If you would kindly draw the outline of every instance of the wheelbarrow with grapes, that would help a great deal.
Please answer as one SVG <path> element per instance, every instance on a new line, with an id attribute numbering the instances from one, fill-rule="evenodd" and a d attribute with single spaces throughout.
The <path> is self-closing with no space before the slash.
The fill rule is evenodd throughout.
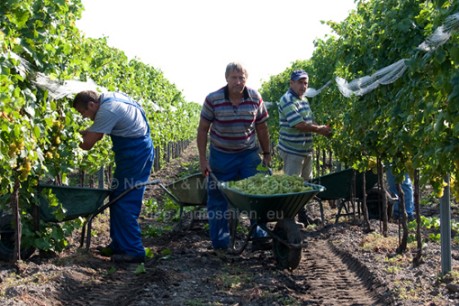
<path id="1" fill-rule="evenodd" d="M 301 188 L 293 187 L 291 183 L 281 183 L 289 176 L 283 176 L 279 182 L 269 185 L 253 183 L 251 187 L 245 188 L 236 185 L 237 182 L 219 182 L 211 172 L 212 179 L 217 181 L 217 185 L 230 205 L 229 216 L 231 243 L 231 251 L 237 255 L 242 253 L 250 241 L 256 240 L 255 233 L 258 226 L 268 233 L 267 239 L 271 240 L 273 254 L 280 268 L 293 270 L 299 266 L 303 247 L 301 230 L 294 219 L 301 208 L 318 193 L 325 190 L 324 186 L 301 181 Z"/>

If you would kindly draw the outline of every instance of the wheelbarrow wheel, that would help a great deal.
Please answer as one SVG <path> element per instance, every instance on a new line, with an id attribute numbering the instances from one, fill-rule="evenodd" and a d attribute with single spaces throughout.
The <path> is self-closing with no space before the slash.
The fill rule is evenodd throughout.
<path id="1" fill-rule="evenodd" d="M 299 264 L 301 260 L 302 250 L 301 245 L 302 239 L 302 235 L 300 230 L 298 226 L 293 219 L 282 219 L 277 222 L 273 232 L 276 238 L 273 239 L 273 253 L 276 259 L 279 266 L 283 269 L 287 269 L 292 270 L 296 268 Z"/>
<path id="2" fill-rule="evenodd" d="M 11 260 L 14 256 L 15 238 L 15 230 L 13 226 L 13 216 L 7 214 L 0 217 L 0 259 L 7 261 Z M 30 257 L 34 253 L 35 249 L 33 248 L 27 248 L 25 249 L 21 249 L 21 255 L 22 259 L 26 259 Z"/>

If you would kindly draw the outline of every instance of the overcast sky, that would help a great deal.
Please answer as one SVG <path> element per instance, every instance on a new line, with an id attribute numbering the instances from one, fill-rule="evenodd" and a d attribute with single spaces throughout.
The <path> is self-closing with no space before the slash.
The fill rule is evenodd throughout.
<path id="1" fill-rule="evenodd" d="M 319 1 L 301 0 L 285 0 L 281 1 L 261 0 L 162 0 L 82 0 L 85 10 L 77 25 L 87 36 L 97 38 L 107 35 L 109 45 L 124 51 L 129 58 L 136 58 L 162 71 L 167 79 L 183 92 L 186 100 L 202 103 L 209 92 L 216 90 L 226 84 L 224 74 L 226 66 L 229 62 L 238 61 L 247 66 L 249 77 L 246 85 L 259 89 L 263 81 L 268 81 L 270 76 L 278 74 L 290 66 L 292 62 L 310 58 L 314 49 L 313 42 L 316 38 L 324 38 L 326 33 L 331 33 L 329 27 L 320 23 L 321 20 L 342 21 L 355 7 L 353 0 L 323 0 Z"/>

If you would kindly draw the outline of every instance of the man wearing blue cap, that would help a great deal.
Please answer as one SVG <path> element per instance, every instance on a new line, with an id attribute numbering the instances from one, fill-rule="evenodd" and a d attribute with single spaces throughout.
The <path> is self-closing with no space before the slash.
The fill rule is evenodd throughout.
<path id="1" fill-rule="evenodd" d="M 328 137 L 332 134 L 329 126 L 325 125 L 318 125 L 313 122 L 313 115 L 308 101 L 304 96 L 308 87 L 309 79 L 308 74 L 303 70 L 296 70 L 291 73 L 289 90 L 282 96 L 278 106 L 279 112 L 279 122 L 280 126 L 278 147 L 280 155 L 283 161 L 283 168 L 284 174 L 301 177 L 308 181 L 312 179 L 312 171 L 313 133 L 319 134 Z M 308 222 L 305 209 L 303 208 L 298 215 L 298 221 L 306 225 Z"/>

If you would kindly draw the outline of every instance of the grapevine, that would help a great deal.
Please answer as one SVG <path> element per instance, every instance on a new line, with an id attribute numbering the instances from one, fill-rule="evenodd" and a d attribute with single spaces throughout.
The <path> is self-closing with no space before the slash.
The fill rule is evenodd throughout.
<path id="1" fill-rule="evenodd" d="M 2 211 L 15 210 L 11 195 L 18 191 L 25 239 L 23 243 L 43 249 L 61 250 L 66 244 L 64 228 L 72 229 L 78 221 L 69 221 L 61 225 L 43 224 L 43 230 L 37 233 L 32 230 L 30 212 L 35 201 L 36 189 L 39 182 L 50 182 L 56 184 L 83 183 L 72 178 L 79 173 L 94 174 L 102 167 L 114 164 L 109 137 L 104 137 L 91 152 L 84 152 L 78 147 L 82 136 L 78 133 L 90 124 L 74 111 L 71 104 L 72 96 L 56 100 L 45 90 L 36 86 L 35 79 L 39 74 L 61 83 L 67 80 L 94 81 L 99 85 L 113 91 L 123 91 L 135 98 L 145 109 L 155 147 L 159 148 L 171 142 L 179 142 L 194 138 L 200 110 L 199 104 L 186 101 L 174 84 L 168 81 L 160 71 L 136 59 L 128 59 L 124 52 L 108 45 L 106 38 L 94 39 L 86 38 L 76 26 L 76 20 L 80 18 L 83 7 L 80 0 L 66 1 L 11 0 L 0 2 L 0 101 L 0 167 L 2 171 L 0 178 L 0 207 Z M 165 159 L 162 153 L 157 159 Z"/>

